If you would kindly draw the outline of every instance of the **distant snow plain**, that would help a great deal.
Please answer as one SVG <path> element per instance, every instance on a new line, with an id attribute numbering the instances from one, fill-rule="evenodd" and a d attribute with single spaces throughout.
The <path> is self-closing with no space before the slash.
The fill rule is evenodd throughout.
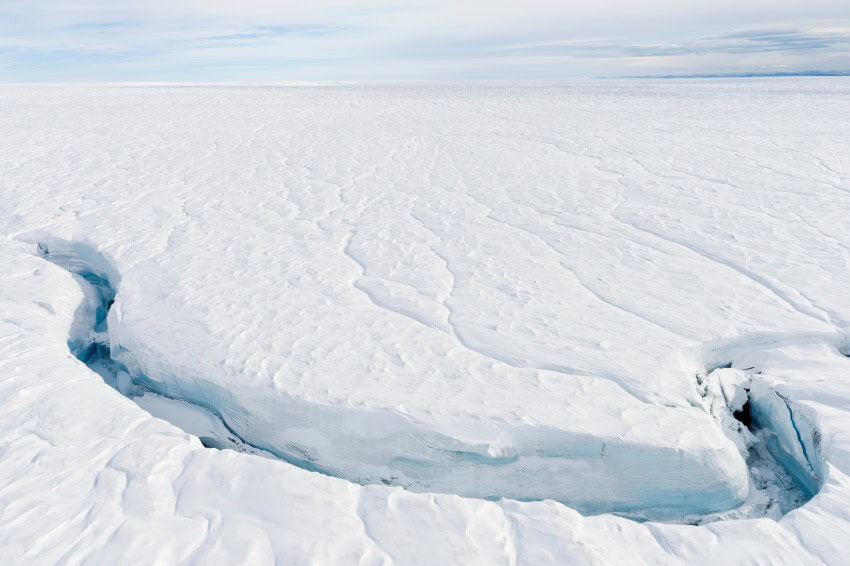
<path id="1" fill-rule="evenodd" d="M 0 91 L 0 479 L 0 555 L 4 564 L 240 564 L 304 563 L 419 564 L 843 564 L 850 547 L 850 78 L 596 81 L 532 86 L 5 86 Z"/>

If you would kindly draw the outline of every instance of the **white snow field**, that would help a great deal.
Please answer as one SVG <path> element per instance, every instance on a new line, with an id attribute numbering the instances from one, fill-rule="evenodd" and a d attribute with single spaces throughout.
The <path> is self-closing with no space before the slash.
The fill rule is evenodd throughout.
<path id="1" fill-rule="evenodd" d="M 850 536 L 850 79 L 600 80 L 536 86 L 3 86 L 0 92 L 0 564 L 847 564 Z"/>

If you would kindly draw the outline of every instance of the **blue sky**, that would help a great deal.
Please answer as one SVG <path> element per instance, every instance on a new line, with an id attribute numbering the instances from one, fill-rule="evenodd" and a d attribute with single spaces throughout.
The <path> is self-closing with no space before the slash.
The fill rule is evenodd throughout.
<path id="1" fill-rule="evenodd" d="M 528 79 L 554 80 L 579 76 L 759 72 L 850 69 L 850 0 L 691 0 L 643 1 L 612 0 L 422 1 L 387 2 L 378 0 L 297 2 L 262 0 L 150 0 L 146 2 L 78 0 L 0 0 L 0 82 L 160 81 L 243 81 Z"/>

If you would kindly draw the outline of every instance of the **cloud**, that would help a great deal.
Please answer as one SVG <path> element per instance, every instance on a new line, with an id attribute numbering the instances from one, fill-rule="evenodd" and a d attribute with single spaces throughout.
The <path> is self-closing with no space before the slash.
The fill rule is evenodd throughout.
<path id="1" fill-rule="evenodd" d="M 654 57 L 692 55 L 703 55 L 712 53 L 741 54 L 793 51 L 798 52 L 817 50 L 850 50 L 850 30 L 813 31 L 791 30 L 774 31 L 744 30 L 719 35 L 663 41 L 640 41 L 612 38 L 584 41 L 564 41 L 501 46 L 503 53 L 547 55 L 573 55 L 579 57 Z"/>
<path id="2" fill-rule="evenodd" d="M 791 68 L 850 67 L 850 7 L 845 0 L 751 0 L 745 3 L 729 0 L 679 2 L 608 0 L 581 3 L 549 0 L 451 2 L 447 0 L 391 2 L 385 0 L 289 2 L 266 0 L 151 0 L 147 2 L 111 1 L 7 0 L 0 5 L 0 72 L 4 81 L 145 80 L 430 79 L 453 78 L 561 78 L 569 76 L 629 73 L 641 66 L 665 72 L 704 72 L 735 71 L 743 65 L 785 65 Z"/>

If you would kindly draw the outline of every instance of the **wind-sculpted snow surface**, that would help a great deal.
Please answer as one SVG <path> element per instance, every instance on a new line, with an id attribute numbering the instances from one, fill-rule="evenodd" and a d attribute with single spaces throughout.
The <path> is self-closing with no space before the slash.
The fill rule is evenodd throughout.
<path id="1" fill-rule="evenodd" d="M 840 562 L 848 549 L 850 364 L 847 354 L 850 183 L 846 174 L 850 81 L 811 79 L 707 82 L 594 82 L 536 88 L 428 87 L 241 88 L 5 87 L 2 98 L 2 253 L 0 348 L 0 555 L 12 563 L 211 562 L 581 563 Z M 190 436 L 135 406 L 69 353 L 69 348 L 140 406 L 195 434 Z M 710 524 L 698 526 L 629 521 L 606 511 L 647 519 Z M 106 351 L 118 366 L 111 374 L 93 362 Z"/>

